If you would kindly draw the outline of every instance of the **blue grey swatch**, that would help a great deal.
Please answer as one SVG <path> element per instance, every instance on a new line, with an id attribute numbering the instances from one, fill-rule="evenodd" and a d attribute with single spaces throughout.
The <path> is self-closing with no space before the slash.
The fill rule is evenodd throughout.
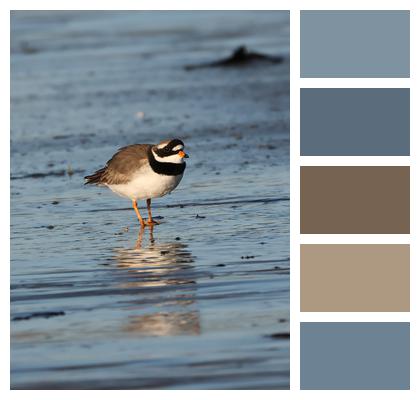
<path id="1" fill-rule="evenodd" d="M 300 354 L 301 376 L 300 374 L 301 389 L 328 389 L 346 390 L 350 389 L 363 390 L 370 389 L 387 390 L 391 389 L 408 390 L 410 385 L 410 323 L 390 322 L 364 323 L 360 322 L 316 323 L 301 323 L 300 337 L 301 343 Z"/>
<path id="2" fill-rule="evenodd" d="M 367 10 L 363 11 L 353 10 L 327 11 L 320 10 L 314 11 L 301 11 L 301 33 L 301 78 L 330 77 L 409 77 L 410 71 L 410 13 L 406 10 Z"/>
<path id="3" fill-rule="evenodd" d="M 301 136 L 301 156 L 410 156 L 410 90 L 406 88 L 350 88 L 328 89 L 306 88 L 301 90 L 300 110 L 301 120 L 300 124 Z"/>

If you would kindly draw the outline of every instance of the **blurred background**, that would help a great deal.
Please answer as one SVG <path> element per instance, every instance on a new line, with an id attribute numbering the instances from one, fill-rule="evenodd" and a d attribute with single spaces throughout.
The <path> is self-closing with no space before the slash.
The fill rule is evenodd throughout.
<path id="1" fill-rule="evenodd" d="M 278 11 L 263 12 L 87 12 L 21 12 L 11 12 L 11 386 L 16 389 L 129 389 L 152 388 L 230 389 L 287 389 L 289 385 L 289 13 Z M 182 183 L 171 195 L 153 201 L 153 211 L 163 224 L 139 233 L 138 222 L 128 200 L 116 196 L 107 189 L 83 186 L 83 176 L 103 166 L 118 148 L 131 143 L 156 143 L 169 137 L 181 137 L 190 156 Z M 206 64 L 228 58 L 240 46 L 246 46 L 251 54 L 248 58 L 212 66 Z M 186 69 L 193 64 L 203 68 Z"/>

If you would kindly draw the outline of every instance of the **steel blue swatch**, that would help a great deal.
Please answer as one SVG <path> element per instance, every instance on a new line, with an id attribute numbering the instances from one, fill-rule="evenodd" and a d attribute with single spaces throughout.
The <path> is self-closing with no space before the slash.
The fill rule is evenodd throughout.
<path id="1" fill-rule="evenodd" d="M 320 389 L 345 390 L 354 389 L 359 390 L 374 389 L 383 390 L 388 389 L 408 390 L 410 386 L 410 328 L 409 323 L 402 322 L 338 322 L 318 323 L 307 322 L 301 323 L 300 338 L 301 342 L 300 355 L 300 364 L 301 372 L 300 379 L 301 389 Z"/>
<path id="2" fill-rule="evenodd" d="M 315 88 L 301 89 L 301 120 L 300 124 L 301 136 L 301 156 L 410 156 L 410 90 L 406 88 L 335 88 L 331 89 Z"/>

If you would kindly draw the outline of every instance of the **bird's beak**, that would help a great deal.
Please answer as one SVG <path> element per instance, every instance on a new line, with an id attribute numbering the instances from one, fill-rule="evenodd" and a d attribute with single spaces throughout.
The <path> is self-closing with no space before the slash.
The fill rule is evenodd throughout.
<path id="1" fill-rule="evenodd" d="M 178 155 L 182 158 L 189 158 L 188 154 L 187 154 L 183 151 L 179 151 Z"/>

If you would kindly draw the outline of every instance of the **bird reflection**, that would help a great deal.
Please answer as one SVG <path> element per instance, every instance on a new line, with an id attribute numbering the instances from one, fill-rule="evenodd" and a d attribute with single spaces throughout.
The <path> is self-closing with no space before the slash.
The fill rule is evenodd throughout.
<path id="1" fill-rule="evenodd" d="M 142 294 L 141 300 L 136 299 L 133 303 L 143 308 L 150 305 L 154 308 L 159 308 L 158 312 L 130 316 L 128 322 L 123 328 L 124 332 L 144 336 L 160 336 L 195 335 L 200 333 L 200 320 L 195 298 L 196 284 L 194 277 L 193 257 L 187 245 L 177 240 L 173 242 L 160 243 L 154 238 L 153 227 L 141 228 L 134 248 L 116 250 L 115 260 L 118 268 L 128 269 L 129 277 L 122 285 L 127 288 L 151 288 Z"/>

